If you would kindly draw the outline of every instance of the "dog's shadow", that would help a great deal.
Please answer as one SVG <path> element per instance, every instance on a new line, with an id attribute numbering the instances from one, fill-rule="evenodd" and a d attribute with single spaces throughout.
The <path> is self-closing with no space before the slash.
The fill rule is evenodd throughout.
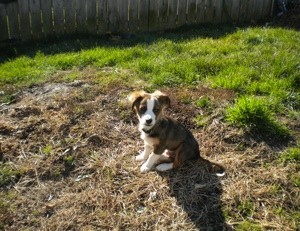
<path id="1" fill-rule="evenodd" d="M 186 212 L 189 218 L 199 230 L 231 230 L 226 224 L 224 215 L 221 206 L 221 200 L 222 188 L 220 178 L 216 174 L 211 172 L 213 168 L 207 160 L 205 163 L 199 159 L 198 161 L 188 162 L 181 168 L 177 170 L 173 170 L 165 172 L 161 172 L 160 175 L 168 179 L 171 196 L 175 197 L 179 206 Z"/>

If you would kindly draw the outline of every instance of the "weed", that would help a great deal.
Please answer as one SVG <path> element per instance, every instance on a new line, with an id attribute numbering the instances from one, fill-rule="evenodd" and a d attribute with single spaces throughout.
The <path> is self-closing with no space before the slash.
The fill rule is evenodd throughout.
<path id="1" fill-rule="evenodd" d="M 295 176 L 290 177 L 293 178 L 291 180 L 294 185 L 299 188 L 300 188 L 300 175 L 298 174 Z"/>
<path id="2" fill-rule="evenodd" d="M 212 103 L 209 97 L 202 97 L 196 101 L 196 105 L 201 108 L 208 108 L 212 106 Z"/>
<path id="3" fill-rule="evenodd" d="M 280 160 L 284 162 L 295 162 L 299 164 L 300 164 L 300 148 L 298 147 L 293 147 L 289 148 L 280 156 Z"/>
<path id="4" fill-rule="evenodd" d="M 247 220 L 245 221 L 244 221 L 240 223 L 239 224 L 236 228 L 237 231 L 259 231 L 263 230 L 260 225 L 251 221 Z"/>
<path id="5" fill-rule="evenodd" d="M 238 99 L 235 104 L 227 109 L 226 114 L 226 118 L 229 123 L 235 124 L 242 127 L 247 127 L 256 132 L 262 133 L 266 133 L 272 136 L 286 137 L 288 136 L 288 132 L 286 128 L 275 120 L 273 113 L 271 110 L 268 102 L 262 98 L 250 96 L 243 96 Z"/>
<path id="6" fill-rule="evenodd" d="M 5 163 L 0 162 L 0 187 L 3 187 L 15 182 L 19 179 L 21 175 L 20 171 L 19 171 L 11 166 Z"/>
<path id="7" fill-rule="evenodd" d="M 72 156 L 66 156 L 64 159 L 66 165 L 69 166 L 73 166 L 75 163 L 75 158 Z"/>
<path id="8" fill-rule="evenodd" d="M 10 223 L 12 222 L 13 218 L 14 205 L 12 203 L 16 196 L 15 195 L 12 191 L 3 191 L 1 192 L 0 193 L 0 228 L 1 230 L 5 230 L 6 229 L 5 226 Z"/>
<path id="9" fill-rule="evenodd" d="M 207 125 L 208 121 L 208 117 L 202 115 L 198 115 L 197 117 L 192 120 L 196 123 L 196 125 L 199 127 L 205 127 L 203 126 Z"/>
<path id="10" fill-rule="evenodd" d="M 246 201 L 241 202 L 239 206 L 238 204 L 237 210 L 238 208 L 239 214 L 243 217 L 252 217 L 254 212 L 254 208 L 253 205 L 251 201 L 246 200 Z"/>
<path id="11" fill-rule="evenodd" d="M 294 229 L 292 230 L 299 230 L 300 226 L 300 222 L 299 224 L 300 218 L 300 213 L 297 209 L 296 211 L 287 209 L 280 207 L 275 209 L 274 213 L 282 218 L 289 220 L 293 225 L 295 227 L 293 227 Z"/>
<path id="12" fill-rule="evenodd" d="M 43 154 L 48 156 L 52 154 L 52 146 L 50 145 L 45 146 L 42 150 L 42 152 Z"/>

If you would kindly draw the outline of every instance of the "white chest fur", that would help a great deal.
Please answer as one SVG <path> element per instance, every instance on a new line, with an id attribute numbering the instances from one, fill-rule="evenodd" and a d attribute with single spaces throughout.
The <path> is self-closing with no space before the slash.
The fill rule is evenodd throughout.
<path id="1" fill-rule="evenodd" d="M 156 138 L 149 137 L 146 133 L 142 131 L 141 134 L 141 139 L 143 139 L 146 146 L 147 145 L 152 146 L 158 143 L 158 139 Z"/>

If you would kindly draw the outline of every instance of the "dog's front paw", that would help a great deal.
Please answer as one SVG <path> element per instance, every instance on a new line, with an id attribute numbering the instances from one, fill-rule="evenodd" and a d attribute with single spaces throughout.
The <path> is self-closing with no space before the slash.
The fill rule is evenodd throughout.
<path id="1" fill-rule="evenodd" d="M 145 173 L 150 171 L 152 169 L 150 168 L 145 164 L 147 163 L 144 163 L 141 167 L 140 169 L 141 173 Z"/>
<path id="2" fill-rule="evenodd" d="M 139 161 L 143 161 L 144 159 L 144 153 L 143 152 L 134 158 L 136 159 L 134 160 Z"/>

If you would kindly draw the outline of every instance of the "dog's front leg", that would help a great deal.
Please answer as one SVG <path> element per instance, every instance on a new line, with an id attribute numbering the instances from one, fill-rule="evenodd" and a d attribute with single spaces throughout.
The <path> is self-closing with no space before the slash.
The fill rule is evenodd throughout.
<path id="1" fill-rule="evenodd" d="M 161 156 L 160 154 L 156 154 L 152 152 L 146 162 L 142 165 L 140 171 L 141 169 L 142 174 L 143 173 L 150 171 L 154 165 L 159 159 Z"/>
<path id="2" fill-rule="evenodd" d="M 145 144 L 144 149 L 144 151 L 137 156 L 136 157 L 136 161 L 143 161 L 147 160 L 150 154 L 153 150 L 153 147 L 147 144 Z"/>

